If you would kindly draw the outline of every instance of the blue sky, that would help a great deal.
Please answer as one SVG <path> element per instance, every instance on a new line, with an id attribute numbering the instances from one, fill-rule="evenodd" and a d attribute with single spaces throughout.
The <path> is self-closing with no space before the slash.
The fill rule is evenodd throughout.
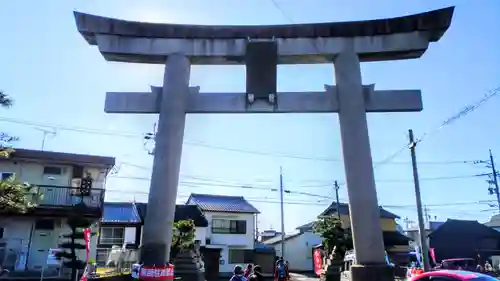
<path id="1" fill-rule="evenodd" d="M 21 137 L 18 147 L 40 149 L 42 140 L 41 128 L 48 129 L 55 128 L 56 136 L 47 138 L 45 148 L 49 150 L 115 156 L 120 164 L 119 173 L 109 178 L 107 200 L 146 201 L 152 160 L 143 147 L 142 134 L 150 132 L 157 117 L 153 115 L 110 115 L 103 112 L 105 91 L 148 91 L 150 85 L 161 85 L 163 66 L 157 66 L 106 62 L 95 47 L 89 47 L 76 30 L 72 10 L 112 17 L 142 21 L 201 24 L 276 24 L 360 20 L 406 15 L 454 5 L 456 9 L 451 27 L 439 42 L 432 44 L 423 58 L 404 61 L 364 63 L 362 69 L 364 84 L 376 83 L 376 89 L 422 89 L 425 110 L 420 113 L 402 113 L 370 114 L 368 119 L 374 163 L 382 160 L 407 143 L 407 129 L 412 128 L 417 136 L 435 128 L 466 105 L 481 98 L 488 90 L 499 86 L 500 60 L 498 31 L 500 2 L 492 0 L 476 1 L 382 1 L 360 0 L 342 1 L 310 0 L 305 7 L 302 1 L 276 0 L 280 10 L 269 0 L 104 1 L 29 1 L 17 0 L 0 4 L 0 32 L 3 38 L 0 55 L 0 88 L 15 98 L 15 107 L 0 114 L 0 128 Z M 344 180 L 338 121 L 336 114 L 297 115 L 189 115 L 187 121 L 179 194 L 185 196 L 191 192 L 247 196 L 263 214 L 259 219 L 259 228 L 279 227 L 279 204 L 260 201 L 277 201 L 279 194 L 265 188 L 277 188 L 279 183 L 279 167 L 283 166 L 286 190 L 321 195 L 316 197 L 292 193 L 285 195 L 285 201 L 297 203 L 285 205 L 285 221 L 287 231 L 311 220 L 328 205 L 333 194 L 333 180 Z M 489 147 L 500 156 L 498 121 L 500 97 L 494 97 L 477 110 L 425 139 L 417 148 L 423 201 L 432 216 L 485 220 L 494 213 L 488 205 L 464 203 L 495 199 L 487 193 L 486 177 L 432 180 L 428 178 L 465 176 L 488 172 L 483 166 L 467 164 L 431 164 L 437 162 L 487 159 Z M 404 151 L 387 164 L 377 167 L 376 176 L 379 204 L 392 206 L 389 210 L 415 221 L 416 215 L 409 151 Z M 282 91 L 322 90 L 324 84 L 334 83 L 332 65 L 299 66 L 279 66 L 278 89 Z M 191 73 L 191 85 L 201 86 L 202 91 L 243 91 L 245 86 L 244 66 L 194 66 Z M 347 199 L 346 187 L 341 185 L 340 195 L 342 202 Z M 452 206 L 435 206 L 463 202 Z M 257 187 L 243 189 L 238 186 Z M 187 198 L 180 196 L 179 203 Z"/>

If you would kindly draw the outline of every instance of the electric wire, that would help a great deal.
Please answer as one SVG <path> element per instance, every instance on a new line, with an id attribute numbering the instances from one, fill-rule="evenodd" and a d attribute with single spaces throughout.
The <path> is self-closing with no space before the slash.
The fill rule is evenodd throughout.
<path id="1" fill-rule="evenodd" d="M 500 86 L 487 92 L 482 98 L 470 105 L 465 106 L 455 114 L 448 118 L 444 121 L 436 128 L 426 132 L 419 138 L 416 138 L 414 145 L 423 142 L 423 140 L 436 133 L 440 131 L 445 127 L 454 123 L 461 118 L 465 117 L 470 113 L 474 111 L 493 97 L 500 93 Z M 380 162 L 375 165 L 374 164 L 374 168 L 391 163 L 390 162 L 394 159 L 401 153 L 407 149 L 409 149 L 411 144 L 406 144 L 400 148 Z"/>
<path id="2" fill-rule="evenodd" d="M 4 122 L 30 126 L 49 128 L 55 129 L 61 131 L 69 131 L 97 135 L 105 135 L 117 137 L 143 139 L 148 134 L 144 133 L 139 133 L 92 128 L 73 126 L 68 126 L 57 124 L 49 124 L 27 120 L 3 117 L 0 117 L 0 122 Z M 264 156 L 287 158 L 292 159 L 313 161 L 326 162 L 342 163 L 342 159 L 333 157 L 304 156 L 282 153 L 260 151 L 243 149 L 224 146 L 220 146 L 198 141 L 190 141 L 186 140 L 183 144 L 192 146 L 234 152 Z M 409 147 L 406 144 L 403 148 L 392 156 L 375 163 L 375 166 L 388 164 L 389 161 L 391 165 L 411 165 L 411 162 L 407 161 L 390 161 L 407 148 Z M 478 160 L 474 160 L 469 160 L 432 161 L 419 161 L 419 164 L 426 165 L 446 165 L 471 163 Z"/>

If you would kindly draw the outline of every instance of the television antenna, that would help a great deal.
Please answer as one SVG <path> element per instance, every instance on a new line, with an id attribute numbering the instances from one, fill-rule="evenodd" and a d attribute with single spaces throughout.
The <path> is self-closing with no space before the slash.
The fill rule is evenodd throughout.
<path id="1" fill-rule="evenodd" d="M 35 129 L 42 132 L 43 134 L 41 146 L 41 150 L 43 151 L 44 149 L 46 138 L 49 137 L 52 139 L 53 138 L 57 135 L 57 131 L 53 128 L 51 130 L 42 128 L 39 128 L 35 127 Z"/>

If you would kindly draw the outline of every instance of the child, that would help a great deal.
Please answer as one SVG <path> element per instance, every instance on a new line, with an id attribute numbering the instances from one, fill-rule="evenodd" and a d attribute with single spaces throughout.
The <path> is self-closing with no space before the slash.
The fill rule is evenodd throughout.
<path id="1" fill-rule="evenodd" d="M 257 265 L 253 267 L 253 271 L 251 275 L 249 277 L 248 281 L 264 281 L 264 278 L 261 273 L 261 267 L 258 265 Z"/>
<path id="2" fill-rule="evenodd" d="M 252 272 L 252 266 L 253 268 L 252 264 L 248 264 L 245 270 L 244 269 L 244 273 L 243 276 L 248 279 L 248 278 Z"/>
<path id="3" fill-rule="evenodd" d="M 238 265 L 236 266 L 235 266 L 233 271 L 233 275 L 230 280 L 231 281 L 247 281 L 247 278 L 243 276 L 244 273 L 242 267 Z"/>

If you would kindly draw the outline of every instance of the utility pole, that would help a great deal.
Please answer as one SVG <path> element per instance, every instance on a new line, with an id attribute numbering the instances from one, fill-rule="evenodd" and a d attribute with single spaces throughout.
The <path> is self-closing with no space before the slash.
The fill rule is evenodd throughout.
<path id="1" fill-rule="evenodd" d="M 336 207 L 337 215 L 339 220 L 341 219 L 340 210 L 339 193 L 339 186 L 337 181 L 335 181 L 334 184 L 334 186 L 336 194 Z"/>
<path id="2" fill-rule="evenodd" d="M 424 272 L 428 272 L 430 270 L 429 255 L 429 251 L 427 243 L 426 231 L 424 223 L 424 216 L 422 208 L 422 204 L 420 190 L 418 173 L 415 150 L 416 144 L 414 140 L 413 132 L 410 128 L 409 133 L 409 146 L 411 154 L 411 159 L 412 163 L 415 192 L 417 212 L 418 218 L 419 234 L 421 250 L 423 267 L 424 267 Z"/>
<path id="3" fill-rule="evenodd" d="M 283 198 L 284 194 L 283 177 L 282 167 L 280 165 L 280 198 L 281 218 L 281 258 L 282 256 L 284 260 L 285 258 L 285 251 L 284 253 L 285 247 L 284 248 L 285 239 L 285 232 L 284 213 L 284 203 Z"/>
<path id="4" fill-rule="evenodd" d="M 497 172 L 495 168 L 495 165 L 491 149 L 489 151 L 490 162 L 492 170 L 493 182 L 495 190 L 495 195 L 496 193 L 498 207 L 500 213 L 500 192 L 497 177 Z"/>

